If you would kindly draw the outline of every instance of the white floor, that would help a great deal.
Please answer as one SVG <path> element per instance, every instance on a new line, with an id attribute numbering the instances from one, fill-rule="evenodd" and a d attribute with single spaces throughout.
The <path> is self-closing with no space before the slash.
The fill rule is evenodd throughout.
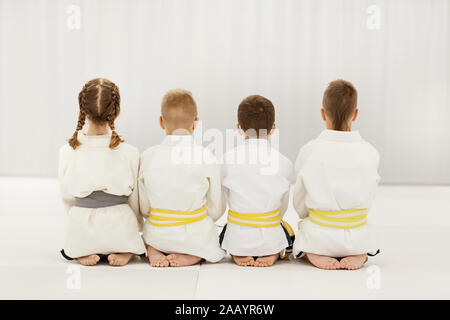
<path id="1" fill-rule="evenodd" d="M 248 268 L 238 267 L 231 263 L 229 258 L 217 264 L 204 263 L 194 267 L 158 269 L 150 267 L 146 261 L 137 259 L 125 267 L 117 268 L 102 264 L 92 267 L 80 267 L 75 263 L 65 261 L 58 253 L 64 240 L 65 224 L 65 214 L 59 199 L 57 182 L 53 179 L 4 178 L 0 179 L 0 299 L 112 299 L 313 299 L 317 298 L 394 299 L 403 298 L 450 299 L 450 187 L 426 186 L 382 186 L 371 213 L 372 222 L 378 227 L 382 254 L 370 259 L 363 269 L 355 271 L 324 271 L 316 269 L 304 261 L 281 261 L 271 268 Z M 287 219 L 292 225 L 296 225 L 297 218 L 290 208 Z"/>

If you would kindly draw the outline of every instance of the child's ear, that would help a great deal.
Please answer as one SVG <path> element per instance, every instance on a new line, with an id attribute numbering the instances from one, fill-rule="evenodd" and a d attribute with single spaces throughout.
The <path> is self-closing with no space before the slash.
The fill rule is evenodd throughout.
<path id="1" fill-rule="evenodd" d="M 271 130 L 270 131 L 268 135 L 269 135 L 269 136 L 273 134 L 277 128 L 275 123 L 274 123 Z"/>
<path id="2" fill-rule="evenodd" d="M 161 130 L 166 130 L 163 118 L 161 117 L 163 116 L 160 116 L 159 121 L 160 127 L 163 129 Z"/>
<path id="3" fill-rule="evenodd" d="M 322 107 L 321 109 L 321 116 L 323 120 L 324 121 L 328 120 L 326 118 L 326 114 L 324 109 Z"/>
<path id="4" fill-rule="evenodd" d="M 357 108 L 356 108 L 353 116 L 352 121 L 353 123 L 357 118 L 359 113 L 359 109 Z"/>
<path id="5" fill-rule="evenodd" d="M 199 120 L 199 118 L 197 117 L 195 117 L 192 129 L 194 131 L 196 128 L 197 124 Z"/>
<path id="6" fill-rule="evenodd" d="M 245 138 L 245 132 L 241 129 L 239 124 L 237 124 L 236 127 L 240 135 L 244 136 Z"/>

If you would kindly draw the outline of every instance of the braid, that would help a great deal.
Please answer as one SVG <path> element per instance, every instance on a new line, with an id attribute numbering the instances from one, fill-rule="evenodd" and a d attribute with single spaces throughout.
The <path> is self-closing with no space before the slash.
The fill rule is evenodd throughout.
<path id="1" fill-rule="evenodd" d="M 74 150 L 81 145 L 80 141 L 78 139 L 78 133 L 83 127 L 85 123 L 86 118 L 85 105 L 85 93 L 86 85 L 85 85 L 79 94 L 78 101 L 79 99 L 79 105 L 80 109 L 78 119 L 76 130 L 73 135 L 68 141 L 69 144 Z"/>
<path id="2" fill-rule="evenodd" d="M 109 148 L 113 149 L 117 148 L 121 142 L 125 142 L 123 141 L 115 130 L 115 126 L 114 121 L 116 119 L 120 112 L 120 96 L 118 88 L 114 83 L 111 89 L 111 101 L 108 119 L 108 123 L 111 130 L 112 131 L 110 144 Z"/>
<path id="3" fill-rule="evenodd" d="M 113 83 L 113 87 L 111 89 L 111 106 L 113 109 L 114 118 L 115 118 L 119 115 L 120 111 L 120 95 L 118 87 L 114 84 Z"/>
<path id="4" fill-rule="evenodd" d="M 87 117 L 90 122 L 101 125 L 108 124 L 112 132 L 109 148 L 116 149 L 123 140 L 120 137 L 115 130 L 115 126 L 114 122 L 120 112 L 120 96 L 119 89 L 114 83 L 107 79 L 97 78 L 89 81 L 84 85 L 78 96 L 79 108 L 80 110 L 76 130 L 72 137 L 69 140 L 70 146 L 75 149 L 82 144 L 78 140 L 78 133 L 83 127 Z"/>
<path id="5" fill-rule="evenodd" d="M 118 147 L 121 142 L 124 142 L 124 139 L 123 141 L 115 130 L 114 120 L 112 119 L 108 121 L 109 127 L 110 127 L 112 132 L 111 137 L 109 148 L 114 149 Z"/>
<path id="6" fill-rule="evenodd" d="M 80 110 L 86 111 L 86 92 L 88 85 L 88 83 L 86 83 L 83 87 L 81 91 L 80 92 L 78 97 Z"/>
<path id="7" fill-rule="evenodd" d="M 85 123 L 86 115 L 83 109 L 80 109 L 76 130 L 73 135 L 68 141 L 69 144 L 74 150 L 81 145 L 80 141 L 78 139 L 78 133 L 83 127 Z"/>

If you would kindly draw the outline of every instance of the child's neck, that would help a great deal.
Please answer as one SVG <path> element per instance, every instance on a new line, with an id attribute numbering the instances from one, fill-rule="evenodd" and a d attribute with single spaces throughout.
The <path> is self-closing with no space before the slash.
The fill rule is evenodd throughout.
<path id="1" fill-rule="evenodd" d="M 181 129 L 177 129 L 170 131 L 166 129 L 165 131 L 167 136 L 173 136 L 171 135 L 182 136 L 192 136 L 193 132 L 193 130 Z"/>
<path id="2" fill-rule="evenodd" d="M 193 133 L 191 132 L 192 133 L 187 132 L 189 133 L 182 133 L 166 132 L 166 136 L 192 136 Z"/>
<path id="3" fill-rule="evenodd" d="M 93 123 L 89 123 L 87 134 L 88 136 L 105 135 L 109 133 L 108 127 L 107 124 L 98 125 Z"/>
<path id="4" fill-rule="evenodd" d="M 351 124 L 352 123 L 348 124 L 346 129 L 338 129 L 334 128 L 333 124 L 327 121 L 326 122 L 326 129 L 330 130 L 339 131 L 352 131 Z"/>
<path id="5" fill-rule="evenodd" d="M 253 137 L 247 136 L 246 135 L 244 139 L 246 140 L 253 139 L 259 139 L 268 140 L 269 138 L 269 136 L 263 136 L 259 137 L 251 136 Z"/>

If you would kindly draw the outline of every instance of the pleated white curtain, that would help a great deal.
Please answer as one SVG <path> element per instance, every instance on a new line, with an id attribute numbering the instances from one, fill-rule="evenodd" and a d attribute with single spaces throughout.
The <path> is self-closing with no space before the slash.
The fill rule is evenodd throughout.
<path id="1" fill-rule="evenodd" d="M 57 150 L 74 131 L 77 117 L 77 94 L 85 81 L 98 76 L 110 78 L 120 86 L 122 97 L 122 112 L 117 125 L 119 133 L 129 142 L 143 149 L 161 140 L 163 134 L 158 125 L 160 99 L 166 90 L 175 87 L 183 87 L 192 91 L 197 100 L 204 129 L 213 128 L 224 130 L 235 126 L 237 104 L 247 95 L 257 93 L 270 98 L 275 104 L 281 151 L 294 160 L 301 145 L 317 135 L 323 127 L 319 114 L 323 90 L 332 79 L 343 78 L 352 81 L 359 90 L 360 117 L 356 125 L 364 137 L 375 145 L 382 155 L 381 174 L 385 183 L 420 183 L 449 184 L 450 178 L 450 0 L 210 0 L 0 0 L 0 175 L 56 176 Z"/>

